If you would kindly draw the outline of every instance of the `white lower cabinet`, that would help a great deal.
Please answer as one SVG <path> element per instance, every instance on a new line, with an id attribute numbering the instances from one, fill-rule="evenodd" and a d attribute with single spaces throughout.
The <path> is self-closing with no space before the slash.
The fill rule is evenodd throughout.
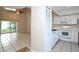
<path id="1" fill-rule="evenodd" d="M 68 38 L 60 37 L 60 40 L 62 40 L 70 42 L 73 40 L 70 38 Z"/>
<path id="2" fill-rule="evenodd" d="M 78 43 L 78 32 L 79 31 L 76 30 L 72 31 L 72 43 Z"/>
<path id="3" fill-rule="evenodd" d="M 54 47 L 54 46 L 59 39 L 59 32 L 58 31 L 54 31 L 52 36 L 53 38 L 52 43 L 52 47 Z"/>

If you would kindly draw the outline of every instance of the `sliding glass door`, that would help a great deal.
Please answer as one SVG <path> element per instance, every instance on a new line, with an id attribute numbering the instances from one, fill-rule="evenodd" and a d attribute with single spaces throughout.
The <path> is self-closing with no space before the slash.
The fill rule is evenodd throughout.
<path id="1" fill-rule="evenodd" d="M 10 31 L 10 22 L 8 21 L 1 21 L 1 33 L 9 33 Z"/>
<path id="2" fill-rule="evenodd" d="M 16 32 L 16 22 L 14 21 L 1 21 L 1 33 L 9 33 Z"/>
<path id="3" fill-rule="evenodd" d="M 10 46 L 10 42 L 9 41 L 17 40 L 16 39 L 16 21 L 0 21 L 0 52 L 4 52 L 5 48 L 5 45 L 7 47 L 8 46 L 12 49 L 14 48 Z"/>
<path id="4" fill-rule="evenodd" d="M 16 32 L 16 22 L 12 21 L 10 23 L 11 27 L 11 29 L 10 27 L 11 32 Z"/>

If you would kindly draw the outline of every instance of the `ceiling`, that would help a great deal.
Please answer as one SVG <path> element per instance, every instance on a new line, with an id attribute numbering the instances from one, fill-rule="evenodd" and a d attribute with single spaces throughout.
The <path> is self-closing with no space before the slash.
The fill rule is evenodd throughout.
<path id="1" fill-rule="evenodd" d="M 4 8 L 7 7 L 8 8 L 17 9 L 21 9 L 26 8 L 24 7 L 30 8 L 30 6 L 4 6 Z"/>
<path id="2" fill-rule="evenodd" d="M 70 14 L 79 13 L 79 6 L 50 6 L 50 8 L 54 10 L 58 15 L 65 15 Z"/>
<path id="3" fill-rule="evenodd" d="M 56 13 L 59 15 L 66 15 L 70 14 L 79 13 L 79 6 L 47 6 L 50 8 Z M 27 8 L 31 8 L 31 6 L 4 6 L 4 7 L 16 9 L 21 9 L 27 7 Z"/>

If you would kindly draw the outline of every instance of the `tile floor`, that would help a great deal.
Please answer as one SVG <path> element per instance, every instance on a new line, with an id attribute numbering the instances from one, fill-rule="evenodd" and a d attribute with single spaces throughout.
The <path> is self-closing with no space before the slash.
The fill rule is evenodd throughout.
<path id="1" fill-rule="evenodd" d="M 30 48 L 31 46 L 30 47 L 31 43 L 31 37 L 29 36 L 32 36 L 28 33 L 9 33 L 7 34 L 1 34 L 0 45 L 0 52 L 13 52 L 17 51 L 22 48 L 25 47 L 26 47 Z"/>
<path id="2" fill-rule="evenodd" d="M 30 50 L 31 47 L 31 35 L 28 33 L 10 33 L 6 34 L 1 34 L 0 45 L 0 52 L 14 52 L 19 50 L 25 47 L 28 47 Z M 74 43 L 64 41 L 60 40 L 55 46 L 56 47 L 52 48 L 53 49 L 49 52 L 79 52 L 79 45 Z M 31 52 L 32 51 L 30 51 L 30 52 Z"/>
<path id="3" fill-rule="evenodd" d="M 49 52 L 79 52 L 79 45 L 74 43 L 69 42 L 60 40 L 56 45 L 53 49 L 52 47 L 52 50 Z"/>

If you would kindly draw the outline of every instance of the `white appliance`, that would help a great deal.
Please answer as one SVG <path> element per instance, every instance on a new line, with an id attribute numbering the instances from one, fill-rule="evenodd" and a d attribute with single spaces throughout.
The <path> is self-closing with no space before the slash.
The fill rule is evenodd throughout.
<path id="1" fill-rule="evenodd" d="M 60 36 L 66 38 L 71 38 L 71 31 L 69 30 L 64 30 L 60 32 Z"/>
<path id="2" fill-rule="evenodd" d="M 72 31 L 68 29 L 64 29 L 66 30 L 61 30 L 60 33 L 60 40 L 70 41 L 71 42 L 72 35 Z"/>

